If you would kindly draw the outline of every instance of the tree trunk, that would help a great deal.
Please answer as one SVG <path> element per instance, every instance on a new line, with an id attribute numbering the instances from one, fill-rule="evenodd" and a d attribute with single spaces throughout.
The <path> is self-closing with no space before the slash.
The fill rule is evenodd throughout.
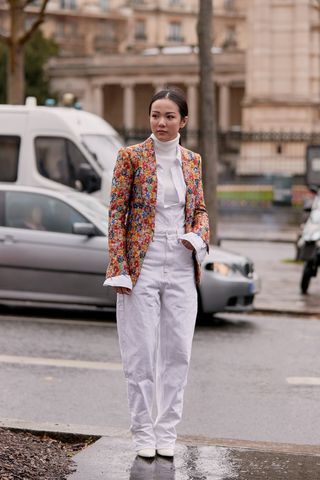
<path id="1" fill-rule="evenodd" d="M 11 29 L 11 33 L 9 41 L 8 56 L 7 81 L 7 102 L 10 104 L 23 104 L 25 99 L 24 57 L 24 45 L 19 42 L 19 37 L 25 28 L 25 14 L 21 2 L 17 1 L 11 2 L 10 15 Z"/>
<path id="2" fill-rule="evenodd" d="M 212 0 L 200 0 L 197 29 L 199 46 L 199 64 L 200 86 L 200 146 L 203 163 L 203 176 L 205 200 L 209 216 L 210 228 L 210 243 L 217 244 L 217 226 L 218 216 L 217 193 L 217 172 L 218 154 L 217 133 L 214 84 L 213 79 L 213 58 L 211 50 L 213 45 L 213 34 L 212 30 L 213 18 L 213 9 Z"/>
<path id="3" fill-rule="evenodd" d="M 8 63 L 7 74 L 7 102 L 10 104 L 24 104 L 25 100 L 25 94 L 24 61 L 24 45 L 14 44 L 9 47 Z"/>

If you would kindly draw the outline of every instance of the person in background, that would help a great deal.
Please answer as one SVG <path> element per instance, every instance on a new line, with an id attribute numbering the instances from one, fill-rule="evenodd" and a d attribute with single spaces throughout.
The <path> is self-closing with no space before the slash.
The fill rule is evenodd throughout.
<path id="1" fill-rule="evenodd" d="M 32 208 L 27 210 L 26 218 L 25 218 L 23 227 L 28 229 L 37 230 L 46 230 L 46 229 L 43 223 L 43 211 L 41 207 L 39 206 L 33 206 Z"/>
<path id="2" fill-rule="evenodd" d="M 201 159 L 199 155 L 180 146 L 180 130 L 186 126 L 188 118 L 188 107 L 183 93 L 176 86 L 159 91 L 152 97 L 149 109 L 151 136 L 142 143 L 120 149 L 113 176 L 109 214 L 109 263 L 104 284 L 113 287 L 117 293 L 117 324 L 122 361 L 128 389 L 128 399 L 134 448 L 138 455 L 144 457 L 153 457 L 157 454 L 166 457 L 173 457 L 176 439 L 176 427 L 182 416 L 184 390 L 186 383 L 197 310 L 197 296 L 196 285 L 200 280 L 200 264 L 208 250 L 209 232 L 208 217 L 204 201 L 201 174 Z M 156 407 L 156 419 L 152 417 L 154 402 Z"/>

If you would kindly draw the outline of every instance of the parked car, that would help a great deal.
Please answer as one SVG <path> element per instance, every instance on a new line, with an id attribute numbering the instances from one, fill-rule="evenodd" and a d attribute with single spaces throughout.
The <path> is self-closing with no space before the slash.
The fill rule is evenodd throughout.
<path id="1" fill-rule="evenodd" d="M 114 309 L 115 305 L 115 295 L 112 289 L 103 287 L 104 273 L 108 260 L 106 235 L 107 231 L 107 209 L 103 204 L 90 195 L 74 192 L 58 192 L 32 187 L 0 185 L 0 302 L 4 304 L 21 302 L 42 305 L 78 305 Z M 251 261 L 242 256 L 227 252 L 215 246 L 206 257 L 203 266 L 203 278 L 199 291 L 199 303 L 203 313 L 212 313 L 226 311 L 244 311 L 252 309 L 254 297 L 259 290 L 259 282 Z"/>

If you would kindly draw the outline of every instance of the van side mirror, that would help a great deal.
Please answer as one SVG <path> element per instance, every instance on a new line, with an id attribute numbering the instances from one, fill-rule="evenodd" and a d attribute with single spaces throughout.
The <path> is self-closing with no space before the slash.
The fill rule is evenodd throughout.
<path id="1" fill-rule="evenodd" d="M 308 186 L 309 191 L 313 193 L 313 194 L 317 194 L 319 190 L 319 187 L 316 185 L 311 184 L 309 185 Z"/>
<path id="2" fill-rule="evenodd" d="M 100 189 L 101 187 L 101 178 L 97 173 L 90 165 L 86 163 L 82 163 L 79 168 L 78 176 L 77 180 L 81 182 L 82 188 L 82 190 L 86 191 L 87 193 L 91 193 Z"/>
<path id="3" fill-rule="evenodd" d="M 312 202 L 308 201 L 305 201 L 303 205 L 303 212 L 308 213 L 310 213 L 312 209 Z"/>

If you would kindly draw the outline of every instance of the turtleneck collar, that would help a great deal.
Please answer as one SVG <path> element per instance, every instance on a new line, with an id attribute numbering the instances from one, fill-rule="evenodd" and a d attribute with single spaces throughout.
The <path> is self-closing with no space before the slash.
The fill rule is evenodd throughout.
<path id="1" fill-rule="evenodd" d="M 155 151 L 166 153 L 173 152 L 171 151 L 176 151 L 179 144 L 180 134 L 178 133 L 177 137 L 171 140 L 167 141 L 162 141 L 158 140 L 154 134 L 152 133 L 150 138 L 152 138 L 155 147 Z"/>

